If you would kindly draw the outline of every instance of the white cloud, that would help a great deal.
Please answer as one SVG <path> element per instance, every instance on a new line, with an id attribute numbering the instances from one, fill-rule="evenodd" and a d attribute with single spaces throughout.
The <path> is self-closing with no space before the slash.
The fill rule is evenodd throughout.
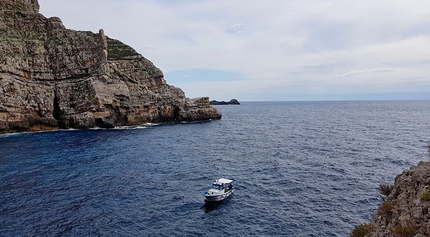
<path id="1" fill-rule="evenodd" d="M 423 87 L 429 86 L 430 42 L 430 2 L 426 0 L 395 1 L 350 1 L 338 0 L 326 1 L 312 0 L 296 1 L 274 0 L 267 1 L 187 0 L 182 1 L 150 0 L 146 1 L 128 0 L 119 1 L 109 0 L 68 1 L 64 0 L 39 0 L 41 12 L 47 16 L 60 16 L 67 28 L 96 31 L 103 27 L 107 35 L 129 44 L 163 70 L 167 76 L 170 72 L 189 71 L 225 72 L 230 75 L 240 75 L 241 81 L 210 81 L 196 77 L 189 82 L 180 82 L 180 86 L 190 97 L 208 95 L 213 98 L 226 100 L 232 97 L 244 100 L 290 100 L 312 98 L 336 98 L 336 95 L 376 93 L 399 93 L 399 100 L 404 93 L 423 92 Z"/>

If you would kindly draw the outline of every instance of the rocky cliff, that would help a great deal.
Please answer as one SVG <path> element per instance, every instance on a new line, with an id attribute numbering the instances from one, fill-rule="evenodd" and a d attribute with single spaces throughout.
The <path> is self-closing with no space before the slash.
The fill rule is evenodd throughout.
<path id="1" fill-rule="evenodd" d="M 355 229 L 356 233 L 361 232 L 356 229 L 362 228 L 361 234 L 351 235 L 354 236 L 382 237 L 395 237 L 400 236 L 409 237 L 419 237 L 430 236 L 430 162 L 420 162 L 417 166 L 413 167 L 409 170 L 404 172 L 396 177 L 394 185 L 381 205 L 374 215 L 370 223 Z"/>
<path id="2" fill-rule="evenodd" d="M 107 37 L 101 29 L 98 33 L 76 31 L 66 29 L 58 17 L 47 18 L 40 14 L 38 0 L 0 0 L 0 133 L 42 130 L 62 128 L 76 128 L 107 127 L 142 124 L 150 122 L 175 122 L 217 119 L 221 118 L 220 112 L 209 104 L 209 98 L 205 97 L 194 99 L 187 98 L 181 89 L 168 85 L 164 79 L 162 71 L 132 48 L 117 40 Z"/>

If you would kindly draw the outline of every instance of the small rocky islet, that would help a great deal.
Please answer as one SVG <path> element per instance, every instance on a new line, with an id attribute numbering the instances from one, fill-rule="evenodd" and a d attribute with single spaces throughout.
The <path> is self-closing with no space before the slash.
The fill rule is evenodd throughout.
<path id="1" fill-rule="evenodd" d="M 218 109 L 211 106 L 208 97 L 189 99 L 181 89 L 167 84 L 162 71 L 150 61 L 138 53 L 134 49 L 118 40 L 107 37 L 102 29 L 97 33 L 66 29 L 59 17 L 47 18 L 39 13 L 39 4 L 37 0 L 1 0 L 0 8 L 0 133 L 5 133 L 74 128 L 83 129 L 96 127 L 111 128 L 115 126 L 178 122 L 218 119 L 222 116 Z"/>
<path id="2" fill-rule="evenodd" d="M 227 101 L 223 101 L 211 100 L 210 103 L 212 105 L 241 105 L 239 101 L 236 99 L 231 99 L 230 101 L 226 102 Z"/>

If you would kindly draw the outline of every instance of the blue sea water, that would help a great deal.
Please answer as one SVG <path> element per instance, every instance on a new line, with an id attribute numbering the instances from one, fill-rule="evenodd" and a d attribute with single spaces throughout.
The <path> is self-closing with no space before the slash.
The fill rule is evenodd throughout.
<path id="1" fill-rule="evenodd" d="M 0 236 L 348 236 L 354 226 L 368 221 L 380 203 L 377 189 L 380 183 L 393 183 L 396 175 L 423 160 L 428 161 L 430 101 L 350 101 L 346 102 L 247 102 L 239 106 L 217 106 L 223 114 L 223 120 L 198 123 L 167 125 L 155 125 L 106 130 L 65 131 L 0 135 Z M 237 189 L 234 196 L 218 205 L 206 205 L 201 193 L 209 188 L 213 180 L 223 177 L 235 179 Z"/>

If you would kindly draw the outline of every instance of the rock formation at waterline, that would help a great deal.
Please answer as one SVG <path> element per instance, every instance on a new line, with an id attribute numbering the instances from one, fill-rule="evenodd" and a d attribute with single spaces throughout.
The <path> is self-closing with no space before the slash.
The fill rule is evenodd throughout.
<path id="1" fill-rule="evenodd" d="M 381 205 L 374 215 L 370 223 L 356 227 L 354 231 L 362 233 L 356 236 L 379 237 L 391 237 L 402 236 L 419 237 L 430 236 L 430 162 L 420 162 L 417 166 L 413 167 L 409 170 L 404 172 L 396 177 L 394 185 Z"/>
<path id="2" fill-rule="evenodd" d="M 209 98 L 205 97 L 194 99 L 187 98 L 181 89 L 168 85 L 164 79 L 162 71 L 132 48 L 117 40 L 106 37 L 102 29 L 97 33 L 70 30 L 65 28 L 60 18 L 56 17 L 47 18 L 40 14 L 38 0 L 0 0 L 0 133 L 68 128 L 112 127 L 123 125 L 133 125 L 151 122 L 175 122 L 217 119 L 221 118 L 220 112 L 209 104 Z"/>
<path id="3" fill-rule="evenodd" d="M 241 105 L 239 101 L 236 99 L 231 99 L 229 102 L 221 101 L 214 100 L 210 101 L 210 104 L 213 105 Z"/>

